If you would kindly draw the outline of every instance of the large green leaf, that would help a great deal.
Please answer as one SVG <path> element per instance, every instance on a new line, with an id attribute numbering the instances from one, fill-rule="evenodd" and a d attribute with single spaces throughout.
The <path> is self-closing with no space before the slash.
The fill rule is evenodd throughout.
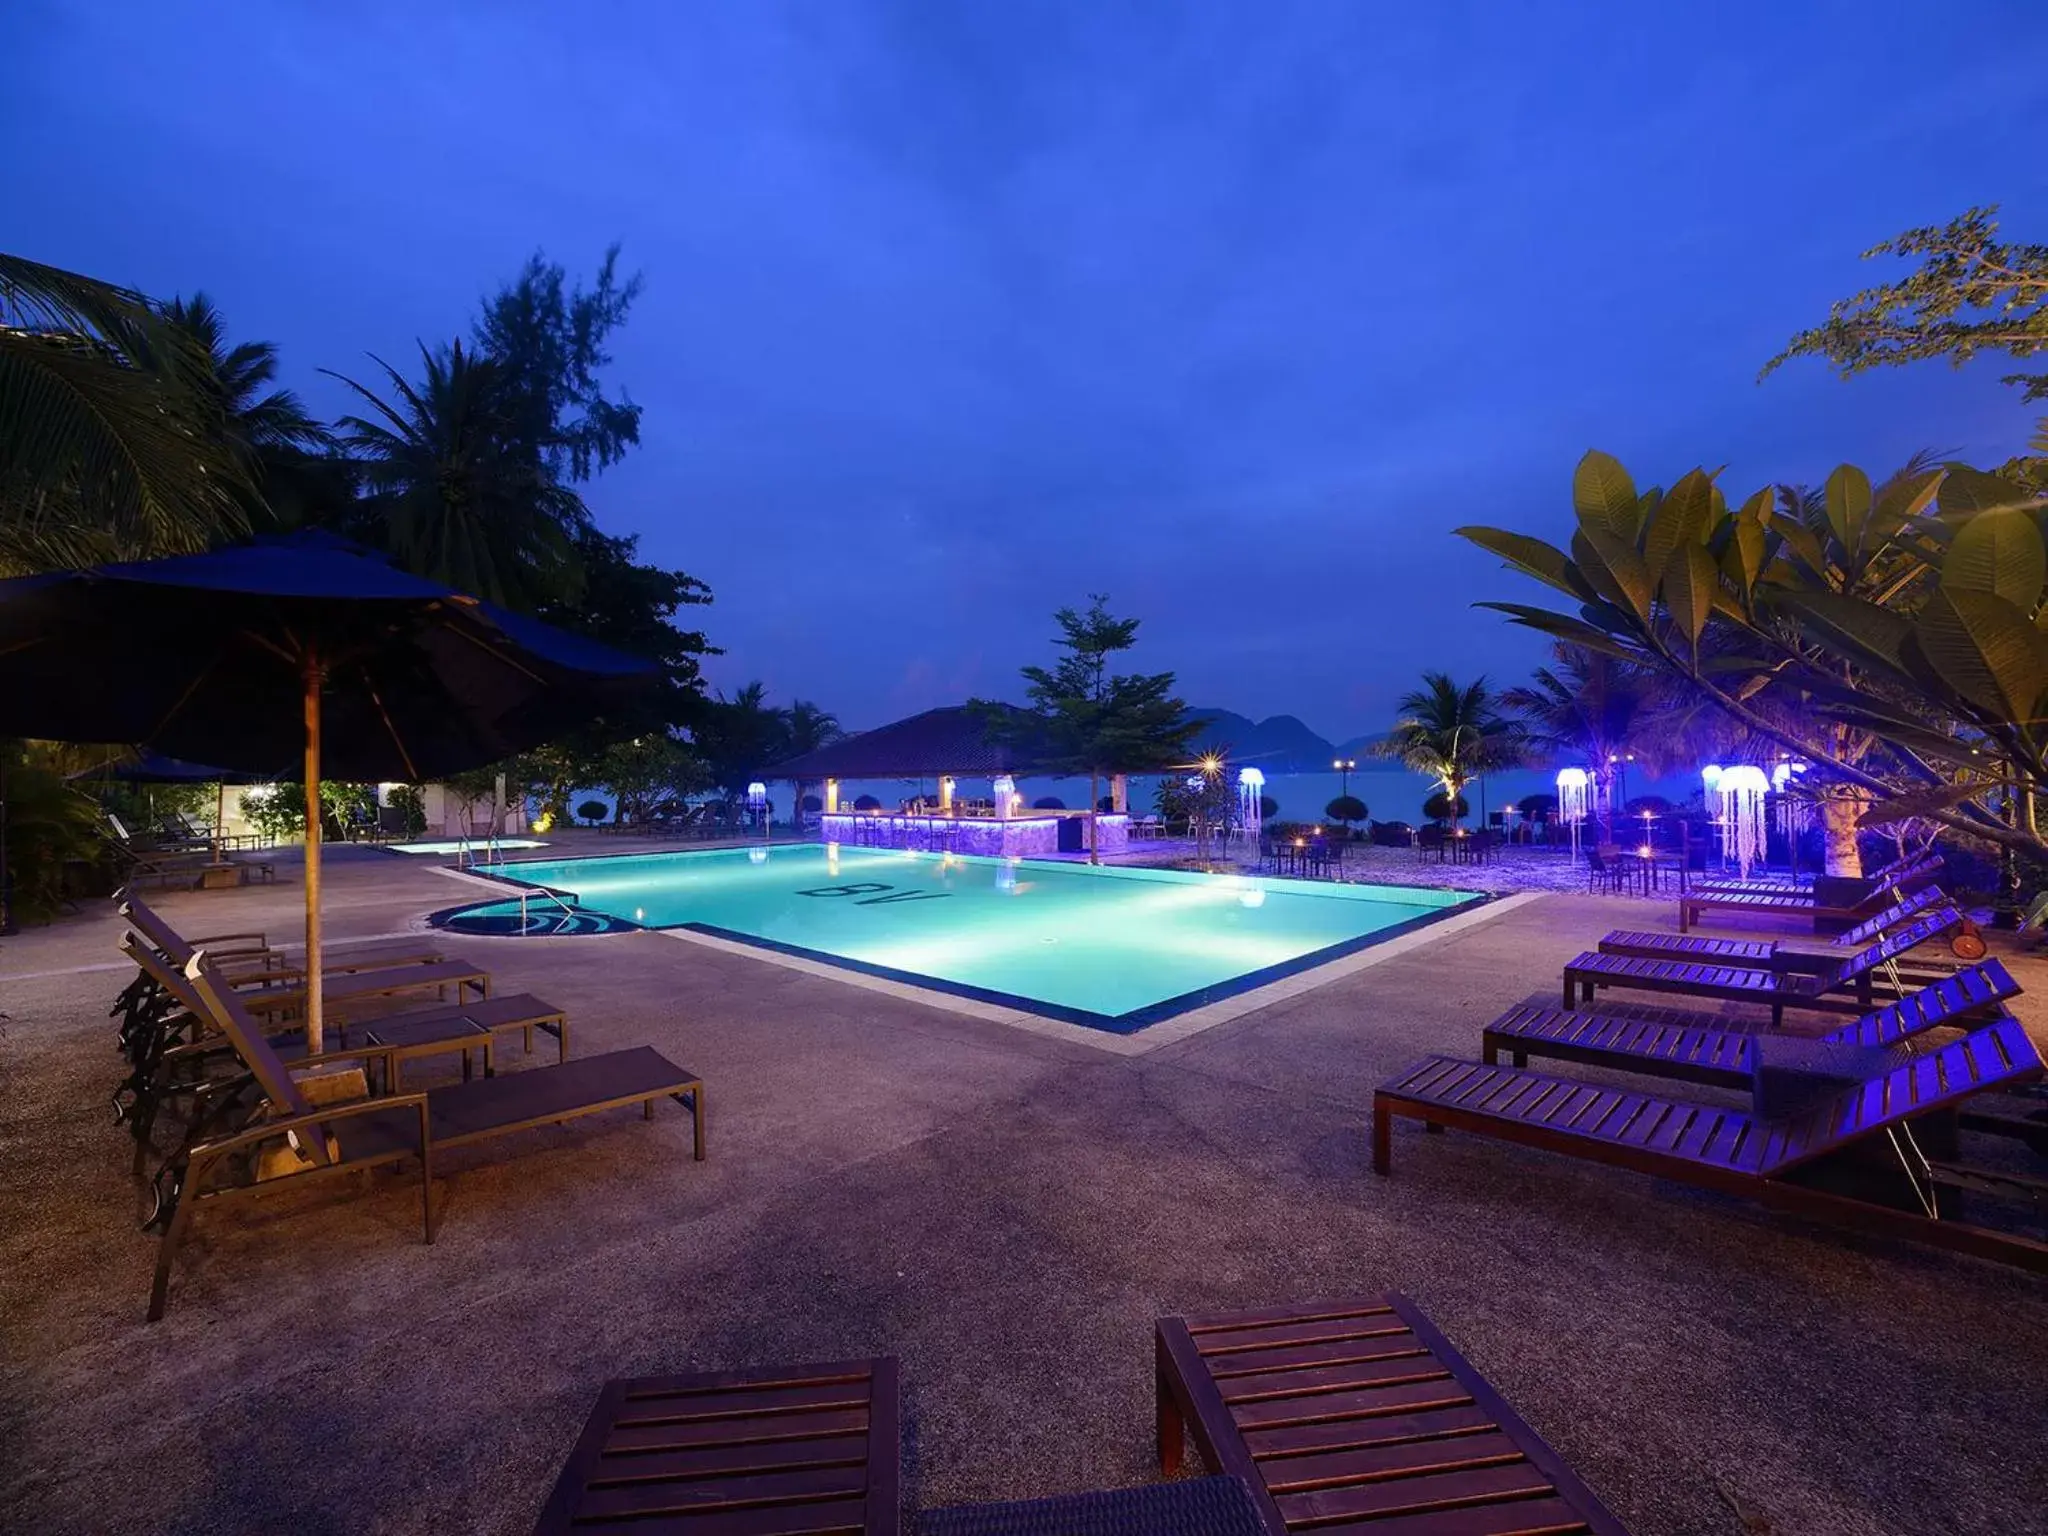
<path id="1" fill-rule="evenodd" d="M 1792 517 L 1780 515 L 1773 510 L 1769 512 L 1769 528 L 1780 537 L 1782 550 L 1789 553 L 1815 580 L 1830 586 L 1829 567 L 1819 539 L 1809 530 Z"/>
<path id="2" fill-rule="evenodd" d="M 1718 572 L 1712 558 L 1701 543 L 1687 542 L 1672 550 L 1659 588 L 1673 622 L 1684 636 L 1696 659 L 1700 637 L 1705 628 L 1719 590 Z"/>
<path id="3" fill-rule="evenodd" d="M 1728 535 L 1727 546 L 1722 559 L 1722 569 L 1745 602 L 1749 600 L 1765 562 L 1767 551 L 1765 523 L 1770 507 L 1771 491 L 1767 488 L 1756 493 L 1727 521 Z"/>
<path id="4" fill-rule="evenodd" d="M 1854 465 L 1842 464 L 1830 473 L 1825 488 L 1825 505 L 1828 522 L 1849 563 L 1853 564 L 1863 551 L 1865 534 L 1873 502 L 1871 483 L 1866 474 Z"/>
<path id="5" fill-rule="evenodd" d="M 1851 662 L 1897 673 L 1905 670 L 1904 649 L 1913 627 L 1908 619 L 1881 606 L 1834 591 L 1809 589 L 1773 589 L 1769 602 L 1772 608 L 1790 613 L 1813 641 Z"/>
<path id="6" fill-rule="evenodd" d="M 1713 486 L 1701 470 L 1695 469 L 1683 476 L 1665 497 L 1643 535 L 1642 552 L 1644 565 L 1652 572 L 1664 572 L 1671 562 L 1674 551 L 1681 547 L 1702 542 L 1711 516 Z"/>
<path id="7" fill-rule="evenodd" d="M 1941 568 L 1941 586 L 1948 591 L 1992 592 L 2031 615 L 2041 599 L 2044 580 L 2048 580 L 2048 552 L 2032 512 L 2015 508 L 1979 511 L 1957 529 Z"/>
<path id="8" fill-rule="evenodd" d="M 1523 534 L 1480 526 L 1455 528 L 1454 533 L 1495 554 L 1512 566 L 1577 600 L 1593 595 L 1588 585 L 1573 570 L 1567 555 L 1546 542 Z"/>
<path id="9" fill-rule="evenodd" d="M 2013 603 L 1990 592 L 1941 589 L 1931 596 L 1913 622 L 1913 642 L 1932 679 L 1995 720 L 2019 724 L 2036 719 L 2036 704 L 2048 679 L 2048 640 Z"/>
<path id="10" fill-rule="evenodd" d="M 1643 664 L 1643 654 L 1616 635 L 1570 616 L 1519 604 L 1489 601 L 1473 605 L 1503 613 L 1517 623 L 1571 644 L 1636 665 Z"/>
<path id="11" fill-rule="evenodd" d="M 1627 472 L 1616 458 L 1592 449 L 1585 454 L 1575 469 L 1573 483 L 1574 505 L 1582 528 L 1597 527 L 1609 536 L 1634 544 L 1638 535 L 1641 515 L 1637 493 Z"/>
<path id="12" fill-rule="evenodd" d="M 1867 538 L 1868 552 L 1873 553 L 1882 544 L 1896 537 L 1905 526 L 1932 506 L 1945 474 L 1939 467 L 1914 474 L 1903 474 L 1892 479 L 1879 489 L 1869 520 Z"/>
<path id="13" fill-rule="evenodd" d="M 1645 626 L 1649 621 L 1653 578 L 1634 546 L 1592 525 L 1583 525 L 1572 537 L 1572 554 L 1578 570 L 1600 597 L 1631 613 Z"/>
<path id="14" fill-rule="evenodd" d="M 1946 517 L 1956 518 L 1986 511 L 2038 504 L 2039 498 L 2024 488 L 1998 476 L 1960 464 L 1949 464 L 1939 489 L 1940 510 Z"/>

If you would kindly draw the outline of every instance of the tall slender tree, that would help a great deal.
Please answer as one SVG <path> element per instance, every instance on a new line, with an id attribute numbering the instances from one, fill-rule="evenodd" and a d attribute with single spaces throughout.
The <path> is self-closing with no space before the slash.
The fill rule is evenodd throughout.
<path id="1" fill-rule="evenodd" d="M 508 606 L 531 609 L 551 599 L 573 599 L 580 585 L 573 538 L 589 526 L 588 512 L 573 492 L 553 483 L 537 465 L 511 448 L 505 374 L 497 361 L 477 355 L 458 340 L 438 352 L 421 345 L 422 381 L 416 386 L 378 358 L 393 396 L 389 401 L 353 379 L 333 374 L 366 402 L 375 415 L 342 417 L 343 440 L 361 466 L 372 532 L 411 570 Z"/>
<path id="2" fill-rule="evenodd" d="M 1191 739 L 1209 722 L 1190 718 L 1186 704 L 1173 694 L 1176 674 L 1118 674 L 1111 672 L 1112 659 L 1134 648 L 1141 621 L 1112 617 L 1104 595 L 1096 594 L 1085 611 L 1062 607 L 1054 616 L 1061 633 L 1055 643 L 1064 653 L 1051 668 L 1030 666 L 1023 669 L 1029 700 L 1040 718 L 1050 747 L 1051 771 L 1089 775 L 1088 842 L 1091 863 L 1098 862 L 1096 824 L 1101 779 L 1105 774 L 1158 772 L 1186 759 Z M 1001 718 L 990 705 L 991 721 Z"/>

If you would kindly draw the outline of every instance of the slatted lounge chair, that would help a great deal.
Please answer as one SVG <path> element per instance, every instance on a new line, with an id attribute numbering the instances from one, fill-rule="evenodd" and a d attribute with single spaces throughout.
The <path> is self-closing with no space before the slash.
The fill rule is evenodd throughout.
<path id="1" fill-rule="evenodd" d="M 1775 939 L 1745 940 L 1647 930 L 1611 930 L 1597 946 L 1604 953 L 1717 962 L 1758 969 L 1800 968 L 1837 958 L 1810 951 L 1787 950 Z M 1931 908 L 1949 903 L 1940 886 L 1928 885 L 1828 941 L 1834 949 L 1858 949 Z"/>
<path id="2" fill-rule="evenodd" d="M 1581 1012 L 1528 1002 L 1504 1013 L 1482 1031 L 1482 1060 L 1493 1065 L 1504 1052 L 1518 1069 L 1535 1055 L 1731 1088 L 1750 1088 L 1759 1058 L 1756 1032 L 1728 1027 L 1726 1021 L 1659 1007 Z M 1887 1049 L 1940 1026 L 1962 1027 L 2022 991 L 2005 967 L 1995 960 L 1970 967 L 1817 1037 L 1820 1044 L 1869 1049 Z"/>
<path id="3" fill-rule="evenodd" d="M 1714 888 L 1695 884 L 1679 895 L 1679 930 L 1687 933 L 1702 913 L 1710 910 L 1750 915 L 1785 915 L 1810 917 L 1816 925 L 1828 922 L 1855 923 L 1871 915 L 1876 907 L 1931 882 L 1941 869 L 1941 856 L 1929 855 L 1875 882 L 1855 905 L 1847 907 L 1822 906 L 1811 889 L 1787 888 Z"/>
<path id="4" fill-rule="evenodd" d="M 1770 1007 L 1773 1025 L 1781 1024 L 1786 1006 L 1824 1011 L 1855 1012 L 1869 1009 L 1878 997 L 1873 975 L 1890 966 L 1891 994 L 1903 991 L 1895 960 L 1912 948 L 1961 925 L 1962 917 L 1953 907 L 1941 907 L 1919 917 L 1826 969 L 1810 974 L 1785 969 L 1751 968 L 1722 963 L 1587 951 L 1564 966 L 1563 997 L 1565 1008 L 1575 1007 L 1581 994 L 1590 1003 L 1600 987 L 1683 994 Z"/>
<path id="5" fill-rule="evenodd" d="M 1244 1480 L 1271 1536 L 1293 1531 L 1423 1536 L 1505 1536 L 1509 1533 L 1584 1533 L 1624 1536 L 1623 1526 L 1407 1298 L 1391 1295 L 1210 1316 L 1161 1318 L 1155 1331 L 1159 1467 L 1169 1477 L 1178 1471 L 1189 1431 L 1209 1466 Z"/>
<path id="6" fill-rule="evenodd" d="M 705 1158 L 705 1095 L 703 1081 L 645 1046 L 409 1093 L 316 1108 L 269 1043 L 260 1024 L 201 952 L 185 969 L 187 978 L 228 1035 L 266 1099 L 264 1119 L 243 1132 L 189 1147 L 172 1215 L 160 1243 L 148 1319 L 162 1318 L 175 1256 L 198 1208 L 304 1178 L 369 1169 L 418 1157 L 421 1166 L 424 1238 L 431 1243 L 437 1223 L 431 1202 L 429 1167 L 435 1153 L 503 1135 L 638 1104 L 651 1121 L 657 1101 L 672 1097 L 692 1112 L 694 1158 Z M 236 1184 L 214 1185 L 212 1179 L 266 1146 L 283 1140 L 295 1155 L 281 1169 Z"/>
<path id="7" fill-rule="evenodd" d="M 1946 1218 L 1941 1212 L 1947 1196 L 1970 1185 L 1968 1172 L 1928 1160 L 1917 1150 L 1908 1121 L 1952 1110 L 1975 1095 L 2037 1080 L 2045 1074 L 2041 1053 L 2016 1019 L 2000 1018 L 1899 1065 L 1884 1066 L 1795 1115 L 1768 1120 L 1745 1110 L 1648 1095 L 1595 1083 L 1439 1056 L 1426 1057 L 1380 1086 L 1374 1096 L 1373 1162 L 1381 1176 L 1391 1173 L 1393 1120 L 1400 1117 L 1577 1157 L 1758 1201 L 1767 1206 L 2048 1272 L 2048 1242 Z M 1867 1180 L 1882 1169 L 1860 1154 L 1881 1137 L 1897 1156 L 1900 1177 L 1891 1180 L 1900 1205 L 1826 1187 L 1824 1180 L 1856 1172 Z"/>
<path id="8" fill-rule="evenodd" d="M 269 944 L 263 932 L 252 932 L 187 939 L 136 894 L 124 892 L 116 909 L 132 927 L 176 965 L 184 966 L 198 948 L 205 947 L 224 976 L 239 985 L 249 981 L 270 984 L 303 982 L 306 970 L 283 951 Z M 323 976 L 391 966 L 438 962 L 448 958 L 438 945 L 426 939 L 401 939 L 323 950 Z"/>
<path id="9" fill-rule="evenodd" d="M 863 1536 L 900 1536 L 900 1380 L 895 1356 L 822 1365 L 611 1380 L 605 1386 L 535 1526 L 536 1536 L 564 1536 L 573 1532 L 660 1532 L 683 1536 L 793 1536 L 799 1533 L 859 1533 Z"/>
<path id="10" fill-rule="evenodd" d="M 1690 883 L 1696 888 L 1718 891 L 1741 890 L 1777 891 L 1810 889 L 1816 877 L 1811 871 L 1797 875 L 1782 874 L 1759 870 L 1748 877 L 1708 878 Z M 1903 855 L 1866 874 L 1863 878 L 1876 883 L 1887 882 L 1926 858 L 1937 856 L 1922 852 Z"/>

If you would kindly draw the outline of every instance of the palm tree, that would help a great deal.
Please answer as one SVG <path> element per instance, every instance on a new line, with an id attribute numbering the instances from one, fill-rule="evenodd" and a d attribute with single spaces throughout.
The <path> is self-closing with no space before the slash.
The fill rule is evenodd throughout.
<path id="1" fill-rule="evenodd" d="M 1651 772 L 1664 755 L 1652 744 L 1662 738 L 1659 682 L 1653 674 L 1613 657 L 1561 642 L 1553 648 L 1554 665 L 1537 668 L 1530 683 L 1503 690 L 1499 704 L 1521 716 L 1528 745 L 1581 760 L 1605 791 L 1610 825 L 1616 801 L 1615 770 L 1639 755 Z"/>
<path id="2" fill-rule="evenodd" d="M 0 575 L 199 550 L 244 531 L 243 502 L 250 478 L 219 426 L 219 411 L 206 386 L 206 358 L 139 293 L 24 258 L 0 255 Z"/>
<path id="3" fill-rule="evenodd" d="M 511 607 L 525 608 L 573 595 L 579 584 L 573 537 L 590 523 L 581 499 L 512 447 L 513 429 L 506 413 L 504 376 L 498 362 L 465 349 L 459 340 L 437 353 L 420 344 L 423 376 L 417 388 L 378 357 L 395 399 L 388 401 L 354 380 L 332 374 L 370 404 L 378 419 L 343 417 L 344 443 L 358 461 L 380 535 L 406 568 Z"/>
<path id="4" fill-rule="evenodd" d="M 163 309 L 163 319 L 202 352 L 207 362 L 207 386 L 218 415 L 220 432 L 245 463 L 260 495 L 250 497 L 252 518 L 294 524 L 305 520 L 310 504 L 346 495 L 346 481 L 335 482 L 333 455 L 336 440 L 326 426 L 312 417 L 292 390 L 275 386 L 278 370 L 277 348 L 269 342 L 228 343 L 225 317 L 205 293 L 175 298 Z"/>
<path id="5" fill-rule="evenodd" d="M 1501 714 L 1484 676 L 1467 685 L 1458 685 L 1446 673 L 1424 673 L 1423 687 L 1404 696 L 1396 705 L 1402 715 L 1377 752 L 1433 779 L 1450 801 L 1454 830 L 1458 819 L 1458 799 L 1464 787 L 1480 774 L 1516 766 L 1526 757 L 1526 735 L 1520 723 Z"/>
<path id="6" fill-rule="evenodd" d="M 837 716 L 811 701 L 797 699 L 781 711 L 784 741 L 784 756 L 794 758 L 812 752 L 839 738 L 843 734 Z M 794 787 L 793 827 L 800 831 L 803 824 L 803 800 L 807 782 L 799 779 Z"/>

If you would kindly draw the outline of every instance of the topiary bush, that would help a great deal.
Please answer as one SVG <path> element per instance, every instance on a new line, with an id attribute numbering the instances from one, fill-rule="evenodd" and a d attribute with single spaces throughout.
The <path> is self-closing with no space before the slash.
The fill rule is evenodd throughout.
<path id="1" fill-rule="evenodd" d="M 1342 795 L 1333 799 L 1326 805 L 1325 812 L 1327 818 L 1345 825 L 1347 832 L 1352 823 L 1367 821 L 1369 813 L 1367 805 L 1356 796 Z"/>
<path id="2" fill-rule="evenodd" d="M 1262 794 L 1259 800 L 1260 817 L 1262 822 L 1269 822 L 1278 817 L 1281 808 L 1279 802 L 1273 797 Z"/>
<path id="3" fill-rule="evenodd" d="M 599 800 L 591 799 L 579 803 L 576 808 L 576 815 L 586 823 L 594 826 L 600 824 L 606 819 L 609 809 L 605 803 Z"/>
<path id="4" fill-rule="evenodd" d="M 1065 809 L 1064 801 L 1058 797 L 1049 796 L 1039 798 L 1033 802 L 1033 808 L 1043 810 L 1061 810 Z"/>

